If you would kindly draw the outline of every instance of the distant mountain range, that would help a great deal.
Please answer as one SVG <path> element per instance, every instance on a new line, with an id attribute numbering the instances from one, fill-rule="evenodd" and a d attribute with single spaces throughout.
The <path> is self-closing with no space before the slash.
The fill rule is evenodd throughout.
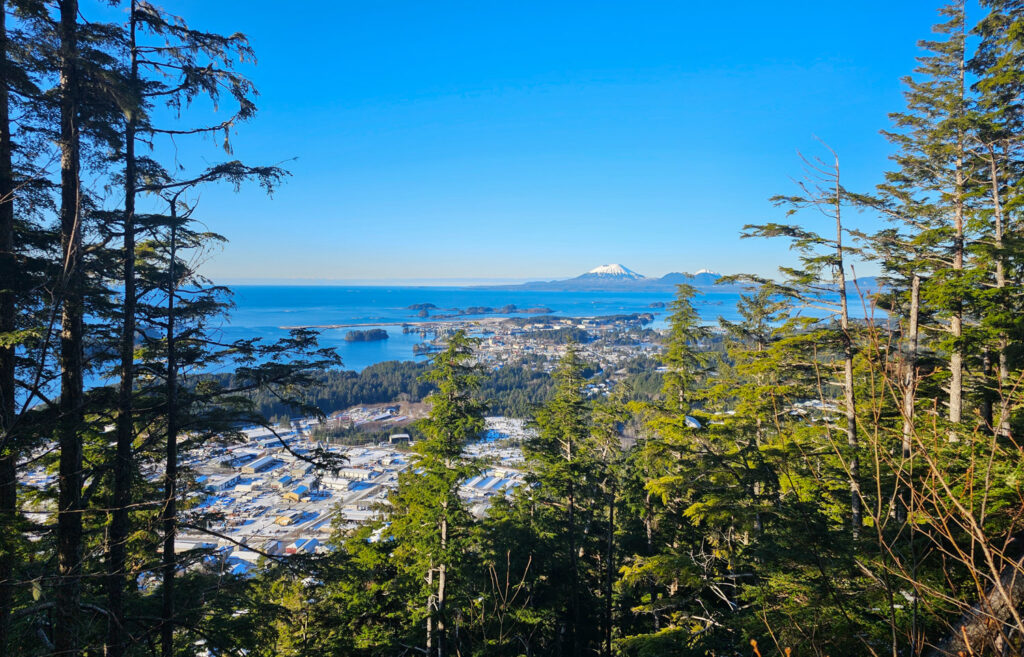
<path id="1" fill-rule="evenodd" d="M 577 277 L 561 280 L 529 282 L 517 285 L 499 286 L 487 286 L 491 289 L 514 289 L 548 291 L 586 291 L 591 290 L 624 291 L 674 291 L 678 284 L 687 284 L 699 288 L 707 288 L 715 285 L 722 275 L 718 273 L 702 270 L 692 274 L 688 273 L 674 272 L 661 277 L 646 277 L 620 264 L 607 264 L 595 268 Z"/>
<path id="2" fill-rule="evenodd" d="M 740 292 L 751 287 L 749 283 L 717 284 L 722 274 L 701 269 L 695 273 L 673 272 L 660 277 L 646 277 L 620 264 L 614 263 L 600 266 L 573 278 L 549 281 L 535 281 L 516 285 L 484 286 L 483 289 L 512 289 L 546 291 L 637 291 L 674 292 L 678 284 L 686 284 L 698 289 L 714 288 L 718 292 Z M 878 284 L 874 277 L 865 277 L 858 280 L 861 291 L 866 293 L 877 291 Z M 852 293 L 856 292 L 852 281 L 847 288 Z"/>

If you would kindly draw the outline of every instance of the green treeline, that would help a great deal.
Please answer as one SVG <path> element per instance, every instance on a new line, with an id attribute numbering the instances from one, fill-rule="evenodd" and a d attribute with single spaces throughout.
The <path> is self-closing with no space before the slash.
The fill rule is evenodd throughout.
<path id="1" fill-rule="evenodd" d="M 332 369 L 312 374 L 300 396 L 303 403 L 329 413 L 354 406 L 400 401 L 421 402 L 434 390 L 432 384 L 422 378 L 427 369 L 426 363 L 388 361 L 371 365 L 359 372 L 339 369 Z M 534 409 L 550 397 L 553 387 L 550 376 L 536 369 L 536 363 L 505 366 L 486 372 L 482 378 L 482 395 L 491 400 L 490 409 L 491 414 L 525 418 L 530 417 Z M 263 417 L 288 416 L 292 407 L 272 390 L 255 390 L 247 394 L 247 398 Z M 223 374 L 209 377 L 219 385 L 230 388 L 234 385 L 235 375 Z"/>

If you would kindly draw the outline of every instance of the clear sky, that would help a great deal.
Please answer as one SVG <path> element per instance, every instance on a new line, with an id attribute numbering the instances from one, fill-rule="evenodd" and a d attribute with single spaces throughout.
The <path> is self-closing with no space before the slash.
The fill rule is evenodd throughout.
<path id="1" fill-rule="evenodd" d="M 880 180 L 890 148 L 878 130 L 888 127 L 887 113 L 902 109 L 900 78 L 912 71 L 919 38 L 929 38 L 937 4 L 922 1 L 792 2 L 557 2 L 334 1 L 184 0 L 171 8 L 201 29 L 247 33 L 260 61 L 247 71 L 260 89 L 258 116 L 234 135 L 235 156 L 254 164 L 287 162 L 293 176 L 269 201 L 255 186 L 237 194 L 226 188 L 203 192 L 200 215 L 231 242 L 205 268 L 217 279 L 380 279 L 563 278 L 615 261 L 647 275 L 702 269 L 769 274 L 790 255 L 783 246 L 737 238 L 743 224 L 782 219 L 767 197 L 794 191 L 792 179 L 802 173 L 796 150 L 817 154 L 816 135 L 840 153 L 847 187 L 867 190 Z M 183 162 L 211 162 L 223 157 L 212 144 L 178 143 Z"/>

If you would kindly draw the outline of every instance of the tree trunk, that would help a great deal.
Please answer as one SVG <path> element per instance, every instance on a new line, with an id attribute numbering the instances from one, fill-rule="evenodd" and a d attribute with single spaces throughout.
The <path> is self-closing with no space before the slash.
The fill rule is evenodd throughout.
<path id="1" fill-rule="evenodd" d="M 173 657 L 174 616 L 175 612 L 174 593 L 174 584 L 176 564 L 175 544 L 176 532 L 176 510 L 178 414 L 177 399 L 177 364 L 175 322 L 177 201 L 177 195 L 171 202 L 170 254 L 168 271 L 167 330 L 166 336 L 167 344 L 167 436 L 165 462 L 164 492 L 165 496 L 163 518 L 164 541 L 162 559 L 162 598 L 161 657 Z"/>
<path id="2" fill-rule="evenodd" d="M 440 530 L 441 554 L 441 561 L 438 567 L 438 580 L 436 606 L 437 616 L 437 657 L 444 657 L 446 650 L 446 633 L 445 612 L 447 577 L 446 558 L 447 560 L 448 524 L 447 518 L 448 506 L 447 499 L 442 504 L 442 518 Z"/>
<path id="3" fill-rule="evenodd" d="M 11 544 L 17 535 L 16 525 L 17 513 L 17 447 L 13 434 L 15 419 L 15 347 L 0 345 L 0 654 L 11 654 L 9 631 L 14 589 L 13 577 L 16 560 Z M 13 286 L 17 276 L 17 265 L 14 252 L 14 188 L 12 158 L 12 141 L 10 119 L 6 19 L 6 2 L 0 2 L 0 282 L 0 335 L 14 331 L 16 327 L 16 311 Z"/>
<path id="4" fill-rule="evenodd" d="M 963 406 L 963 374 L 964 354 L 962 342 L 962 301 L 956 301 L 950 321 L 949 330 L 954 343 L 950 357 L 950 378 L 948 420 L 952 426 L 950 430 L 950 440 L 957 440 L 958 426 L 962 422 Z M 957 138 L 955 167 L 954 172 L 954 225 L 953 260 L 954 280 L 959 282 L 964 268 L 964 189 L 966 181 L 964 171 L 964 137 L 961 130 Z M 965 67 L 964 57 L 962 53 L 959 64 L 959 107 L 964 104 Z"/>
<path id="5" fill-rule="evenodd" d="M 579 650 L 577 633 L 580 620 L 579 616 L 580 608 L 578 595 L 579 589 L 578 552 L 576 537 L 576 522 L 575 491 L 573 483 L 570 479 L 567 500 L 567 531 L 568 535 L 570 590 L 569 605 L 569 619 L 567 636 L 568 648 L 567 654 L 573 657 L 577 657 Z M 566 461 L 571 464 L 573 458 L 572 439 L 568 438 Z"/>
<path id="6" fill-rule="evenodd" d="M 950 440 L 956 440 L 958 433 L 957 425 L 962 421 L 963 405 L 963 364 L 964 360 L 963 347 L 961 343 L 962 335 L 962 304 L 958 302 L 950 319 L 949 331 L 954 341 L 954 345 L 950 355 L 950 378 L 948 419 L 952 426 L 950 430 Z M 959 275 L 963 269 L 963 201 L 958 196 L 955 213 L 955 229 L 953 269 Z M 958 185 L 962 185 L 960 169 L 958 164 L 957 178 Z"/>
<path id="7" fill-rule="evenodd" d="M 433 592 L 434 570 L 433 562 L 431 562 L 427 577 L 428 588 L 431 592 L 427 602 L 426 627 L 426 638 L 425 652 L 428 657 L 432 655 L 434 630 L 433 627 L 433 619 L 435 604 L 435 596 Z"/>
<path id="8" fill-rule="evenodd" d="M 644 522 L 646 542 L 646 552 L 648 559 L 655 555 L 653 535 L 653 505 L 651 499 L 651 493 L 647 492 L 645 499 L 645 515 Z M 653 626 L 655 631 L 660 630 L 660 620 L 659 615 L 654 605 L 657 593 L 656 585 L 651 583 L 648 588 L 649 595 L 652 608 Z"/>
<path id="9" fill-rule="evenodd" d="M 1013 628 L 1019 632 L 1021 628 L 1007 624 L 1014 606 L 1019 606 L 1024 598 L 1024 556 L 1020 556 L 1021 548 L 1016 548 L 1017 555 L 1006 563 L 999 574 L 999 586 L 993 584 L 978 603 L 962 614 L 956 623 L 951 626 L 947 634 L 927 653 L 927 657 L 957 657 L 961 655 L 995 654 L 988 651 Z M 1020 537 L 1013 542 L 1019 543 Z"/>
<path id="10" fill-rule="evenodd" d="M 994 430 L 993 409 L 993 390 L 989 383 L 992 379 L 993 364 L 991 351 L 987 346 L 983 346 L 981 354 L 980 374 L 981 386 L 978 403 L 979 405 L 979 413 L 983 427 L 991 429 L 998 435 Z"/>
<path id="11" fill-rule="evenodd" d="M 614 546 L 616 489 L 613 482 L 607 495 L 608 511 L 608 524 L 606 535 L 605 573 L 604 592 L 604 657 L 612 657 L 612 642 L 613 602 L 612 597 L 615 572 L 614 565 L 615 561 Z"/>
<path id="12" fill-rule="evenodd" d="M 120 379 L 116 433 L 116 449 L 113 472 L 113 507 L 109 538 L 107 595 L 108 599 L 108 622 L 105 654 L 109 657 L 120 657 L 124 652 L 124 608 L 126 543 L 129 532 L 129 507 L 131 495 L 131 463 L 134 434 L 133 417 L 134 363 L 136 297 L 135 274 L 135 209 L 136 187 L 135 136 L 137 120 L 136 110 L 132 108 L 126 122 L 125 133 L 125 202 L 123 222 L 124 233 L 122 255 L 123 281 L 123 319 L 120 346 Z M 131 82 L 135 87 L 138 75 L 135 4 L 134 0 L 130 4 L 129 30 Z"/>
<path id="13" fill-rule="evenodd" d="M 999 174 L 996 158 L 995 149 L 989 144 L 990 193 L 993 205 L 994 227 L 994 240 L 996 249 L 995 268 L 995 281 L 997 290 L 1003 290 L 1007 284 L 1003 251 L 1005 227 L 999 182 Z M 1009 390 L 1008 337 L 1005 330 L 1000 330 L 998 338 L 998 359 L 997 388 L 999 401 L 993 428 L 998 434 L 1008 438 L 1011 434 L 1009 412 Z M 996 298 L 1002 299 L 1001 295 Z"/>
<path id="14" fill-rule="evenodd" d="M 59 359 L 61 386 L 59 406 L 60 418 L 57 431 L 59 448 L 57 529 L 58 569 L 54 631 L 55 652 L 63 657 L 76 657 L 79 653 L 79 607 L 82 549 L 81 487 L 83 450 L 80 431 L 83 420 L 83 316 L 82 231 L 80 211 L 80 151 L 78 119 L 77 46 L 78 0 L 59 0 L 60 74 L 60 129 L 61 175 L 60 226 L 63 263 L 61 287 L 61 326 Z"/>
<path id="15" fill-rule="evenodd" d="M 915 274 L 912 278 L 910 304 L 906 337 L 903 370 L 902 411 L 903 415 L 900 477 L 908 477 L 913 474 L 904 472 L 913 455 L 914 418 L 917 377 L 918 325 L 920 290 L 920 277 Z M 899 483 L 901 489 L 900 500 L 897 511 L 897 521 L 902 524 L 908 520 L 912 495 L 909 483 L 904 481 Z"/>

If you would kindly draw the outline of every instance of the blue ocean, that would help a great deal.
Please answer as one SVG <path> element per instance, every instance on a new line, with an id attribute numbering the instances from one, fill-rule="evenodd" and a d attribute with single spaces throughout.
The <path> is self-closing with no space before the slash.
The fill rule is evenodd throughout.
<path id="1" fill-rule="evenodd" d="M 372 364 L 388 360 L 414 360 L 413 345 L 423 340 L 416 334 L 403 335 L 401 323 L 424 321 L 411 306 L 430 303 L 437 307 L 430 315 L 444 315 L 472 307 L 500 308 L 511 304 L 521 309 L 546 307 L 556 316 L 579 317 L 648 312 L 655 314 L 654 328 L 664 326 L 668 311 L 663 308 L 653 308 L 651 304 L 668 303 L 673 299 L 671 292 L 541 291 L 463 287 L 287 286 L 252 286 L 232 286 L 235 305 L 222 329 L 225 338 L 260 337 L 269 341 L 286 335 L 289 327 L 346 325 L 340 328 L 321 328 L 321 344 L 337 348 L 346 369 L 360 370 Z M 714 324 L 720 316 L 735 320 L 737 295 L 734 291 L 703 290 L 694 301 L 703 321 Z M 374 342 L 347 342 L 344 335 L 354 327 L 361 329 L 382 328 L 388 332 L 390 339 Z"/>

